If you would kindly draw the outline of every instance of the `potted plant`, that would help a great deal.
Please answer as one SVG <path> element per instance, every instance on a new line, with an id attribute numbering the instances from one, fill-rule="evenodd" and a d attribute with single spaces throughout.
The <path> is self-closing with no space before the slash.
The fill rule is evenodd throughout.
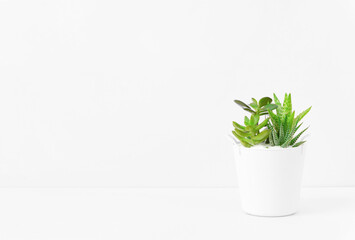
<path id="1" fill-rule="evenodd" d="M 286 94 L 282 105 L 274 93 L 274 104 L 271 98 L 265 97 L 257 101 L 252 97 L 252 102 L 248 105 L 236 99 L 235 102 L 251 115 L 244 117 L 244 125 L 233 122 L 234 129 L 232 132 L 234 136 L 233 139 L 236 158 L 236 164 L 241 200 L 242 209 L 248 214 L 260 216 L 284 216 L 294 214 L 298 209 L 300 194 L 304 154 L 303 145 L 305 141 L 298 141 L 300 137 L 308 128 L 298 132 L 302 124 L 301 121 L 306 114 L 310 111 L 311 107 L 296 116 L 292 109 L 291 94 Z M 266 119 L 260 120 L 261 116 Z"/>

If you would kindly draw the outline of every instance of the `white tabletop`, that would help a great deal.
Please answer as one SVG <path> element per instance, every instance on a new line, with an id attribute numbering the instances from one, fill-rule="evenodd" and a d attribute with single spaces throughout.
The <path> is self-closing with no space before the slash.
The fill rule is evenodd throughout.
<path id="1" fill-rule="evenodd" d="M 237 188 L 87 188 L 25 189 L 21 188 L 2 188 L 0 192 L 0 240 L 15 239 L 119 239 L 126 240 L 135 239 L 140 240 L 195 239 L 208 240 L 251 239 L 294 240 L 305 239 L 347 239 L 351 240 L 355 239 L 355 188 L 304 188 L 302 194 L 302 204 L 300 212 L 292 216 L 275 218 L 255 217 L 244 214 L 240 209 L 238 192 Z"/>

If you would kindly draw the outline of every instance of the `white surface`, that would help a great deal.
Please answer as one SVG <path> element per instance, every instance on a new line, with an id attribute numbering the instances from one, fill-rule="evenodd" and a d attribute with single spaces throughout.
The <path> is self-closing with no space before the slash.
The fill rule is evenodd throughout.
<path id="1" fill-rule="evenodd" d="M 161 188 L 151 189 L 0 189 L 0 240 L 20 239 L 33 240 L 70 239 L 83 239 L 166 240 L 175 239 L 188 240 L 205 239 L 203 240 L 216 239 L 233 240 L 237 239 L 250 240 L 286 240 L 312 239 L 333 240 L 355 240 L 355 189 L 345 188 L 313 188 L 303 189 L 301 212 L 289 217 L 267 218 L 250 216 L 241 212 L 239 204 L 239 197 L 236 188 L 194 188 L 186 189 L 182 188 L 168 189 Z"/>
<path id="2" fill-rule="evenodd" d="M 205 1 L 195 0 L 170 1 L 158 0 L 146 1 L 80 0 L 47 1 L 43 0 L 0 0 L 0 186 L 236 186 L 232 147 L 224 137 L 232 128 L 231 120 L 240 121 L 244 112 L 231 101 L 236 98 L 246 101 L 276 92 L 280 95 L 292 91 L 295 109 L 299 111 L 313 104 L 313 109 L 305 119 L 305 126 L 310 125 L 310 134 L 304 181 L 305 185 L 355 185 L 354 128 L 350 126 L 355 113 L 352 109 L 355 73 L 355 2 L 351 0 L 250 1 L 240 0 Z"/>
<path id="3" fill-rule="evenodd" d="M 236 169 L 238 180 L 242 206 L 243 211 L 253 215 L 264 216 L 283 216 L 295 213 L 299 208 L 300 194 L 302 179 L 304 160 L 304 150 L 303 146 L 287 148 L 275 147 L 264 148 L 256 147 L 247 148 L 239 144 L 233 144 L 236 158 Z"/>

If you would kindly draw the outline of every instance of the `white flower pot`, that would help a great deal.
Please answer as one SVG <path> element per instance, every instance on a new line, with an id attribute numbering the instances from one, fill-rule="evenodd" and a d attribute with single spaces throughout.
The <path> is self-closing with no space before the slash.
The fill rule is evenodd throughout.
<path id="1" fill-rule="evenodd" d="M 293 214 L 298 210 L 302 177 L 304 152 L 302 145 L 295 148 L 289 148 L 257 146 L 249 148 L 244 147 L 239 144 L 234 144 L 236 159 L 236 164 L 241 201 L 242 209 L 248 214 L 260 216 L 285 216 Z"/>

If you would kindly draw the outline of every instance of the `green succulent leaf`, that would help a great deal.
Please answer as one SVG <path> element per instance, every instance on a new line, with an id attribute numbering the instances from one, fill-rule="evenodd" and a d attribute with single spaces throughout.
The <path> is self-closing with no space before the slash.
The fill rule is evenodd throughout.
<path id="1" fill-rule="evenodd" d="M 284 113 L 288 113 L 292 112 L 292 105 L 291 98 L 291 94 L 287 94 L 286 92 L 283 105 L 284 111 Z"/>
<path id="2" fill-rule="evenodd" d="M 253 103 L 255 102 L 251 103 L 250 102 L 250 106 L 254 109 L 257 110 L 258 108 L 258 107 L 257 103 Z"/>
<path id="3" fill-rule="evenodd" d="M 268 111 L 269 110 L 270 111 L 274 110 L 278 108 L 278 105 L 274 104 L 268 104 L 266 105 L 260 110 L 265 111 L 265 110 Z"/>
<path id="4" fill-rule="evenodd" d="M 298 134 L 291 140 L 290 145 L 294 145 L 302 134 L 310 127 L 308 127 L 303 130 Z"/>
<path id="5" fill-rule="evenodd" d="M 249 148 L 252 146 L 252 145 L 242 140 L 240 140 L 241 144 L 246 147 Z"/>
<path id="6" fill-rule="evenodd" d="M 280 120 L 278 116 L 273 113 L 272 111 L 268 111 L 271 121 L 275 129 L 279 129 L 280 124 Z"/>
<path id="7" fill-rule="evenodd" d="M 250 109 L 243 109 L 246 111 L 252 114 L 256 114 L 256 112 Z"/>
<path id="8" fill-rule="evenodd" d="M 312 107 L 310 107 L 304 111 L 297 116 L 296 119 L 296 124 L 310 111 Z"/>
<path id="9" fill-rule="evenodd" d="M 255 125 L 255 117 L 254 116 L 256 115 L 251 115 L 250 118 L 249 125 L 251 126 Z"/>
<path id="10" fill-rule="evenodd" d="M 273 141 L 276 146 L 279 146 L 280 145 L 279 138 L 275 129 L 274 128 L 270 131 L 272 131 L 272 135 Z"/>
<path id="11" fill-rule="evenodd" d="M 273 138 L 273 133 L 272 135 L 273 127 L 270 123 L 269 121 L 267 124 L 267 128 L 272 132 L 269 134 L 269 139 L 268 140 L 270 145 L 273 146 L 275 145 Z"/>
<path id="12" fill-rule="evenodd" d="M 248 138 L 244 138 L 243 140 L 252 146 L 256 144 L 255 143 L 252 139 Z"/>
<path id="13" fill-rule="evenodd" d="M 285 138 L 284 133 L 283 124 L 280 125 L 279 136 L 279 141 L 282 143 L 284 140 L 284 136 Z"/>
<path id="14" fill-rule="evenodd" d="M 241 125 L 236 122 L 233 121 L 233 125 L 236 129 L 237 128 L 241 130 L 245 130 L 245 127 Z"/>
<path id="15" fill-rule="evenodd" d="M 265 120 L 258 125 L 257 126 L 255 129 L 256 131 L 260 131 L 259 130 L 267 125 L 269 121 L 269 118 L 266 118 Z"/>
<path id="16" fill-rule="evenodd" d="M 246 104 L 243 102 L 239 100 L 235 100 L 233 101 L 244 109 L 245 108 L 251 109 L 250 108 L 247 104 Z"/>
<path id="17" fill-rule="evenodd" d="M 269 139 L 269 144 L 272 146 L 276 145 L 275 144 L 272 137 L 272 133 L 271 135 L 270 133 L 269 137 L 268 141 Z"/>
<path id="18" fill-rule="evenodd" d="M 292 139 L 290 136 L 289 138 L 285 139 L 287 140 L 283 142 L 285 143 L 282 143 L 281 147 L 286 148 L 289 146 Z"/>
<path id="19" fill-rule="evenodd" d="M 240 136 L 243 137 L 248 137 L 252 135 L 252 133 L 246 131 L 242 131 L 236 128 L 234 131 Z"/>
<path id="20" fill-rule="evenodd" d="M 290 115 L 288 119 L 287 118 L 287 123 L 289 129 L 290 127 L 291 129 L 292 125 L 294 119 L 295 111 L 293 111 Z"/>
<path id="21" fill-rule="evenodd" d="M 266 105 L 271 103 L 272 101 L 273 100 L 269 97 L 264 97 L 260 99 L 259 102 L 259 106 L 260 108 Z"/>
<path id="22" fill-rule="evenodd" d="M 251 138 L 256 141 L 264 141 L 268 138 L 271 131 L 269 129 L 265 129 L 265 130 L 261 132 L 257 135 L 252 137 Z"/>
<path id="23" fill-rule="evenodd" d="M 246 139 L 240 136 L 234 131 L 232 131 L 233 135 L 238 139 L 243 146 L 248 147 L 248 148 L 252 146 L 253 145 L 251 145 L 244 140 Z"/>
<path id="24" fill-rule="evenodd" d="M 243 110 L 250 112 L 251 114 L 255 114 L 256 112 L 251 109 L 250 106 L 249 106 L 243 102 L 239 100 L 234 100 L 235 103 L 239 105 L 239 106 L 243 108 Z"/>
<path id="25" fill-rule="evenodd" d="M 248 117 L 246 115 L 244 118 L 244 123 L 247 127 L 248 126 L 250 125 L 250 121 Z"/>
<path id="26" fill-rule="evenodd" d="M 307 141 L 302 141 L 300 142 L 299 142 L 293 145 L 292 147 L 297 147 L 305 143 Z"/>
<path id="27" fill-rule="evenodd" d="M 260 117 L 257 113 L 255 116 L 254 114 L 254 124 L 252 125 L 257 125 L 259 121 Z"/>
<path id="28" fill-rule="evenodd" d="M 293 126 L 295 127 L 291 128 L 291 132 L 290 132 L 289 136 L 292 138 L 294 135 L 302 125 L 303 123 L 302 123 L 297 126 Z"/>
<path id="29" fill-rule="evenodd" d="M 273 94 L 274 98 L 274 101 L 277 106 L 278 104 L 278 108 L 276 110 L 278 117 L 280 117 L 281 119 L 282 113 L 283 111 L 282 106 L 280 102 L 275 93 Z"/>

